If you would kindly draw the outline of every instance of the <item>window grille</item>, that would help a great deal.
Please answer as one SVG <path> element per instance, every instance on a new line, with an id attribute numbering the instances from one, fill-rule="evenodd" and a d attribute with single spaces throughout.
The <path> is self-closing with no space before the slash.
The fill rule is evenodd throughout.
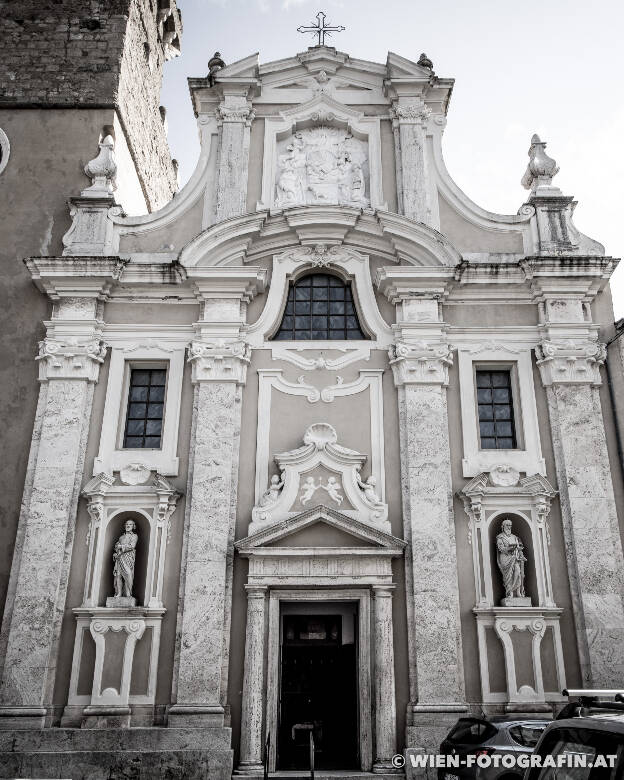
<path id="1" fill-rule="evenodd" d="M 166 368 L 148 369 L 137 368 L 131 369 L 124 440 L 124 448 L 141 448 L 156 449 L 161 447 L 162 426 L 164 407 L 166 376 Z"/>
<path id="2" fill-rule="evenodd" d="M 306 275 L 290 285 L 285 311 L 280 327 L 274 338 L 278 340 L 357 340 L 367 339 L 360 327 L 354 303 L 350 284 L 330 274 L 316 273 Z"/>
<path id="3" fill-rule="evenodd" d="M 476 370 L 476 379 L 480 444 L 482 449 L 515 449 L 517 446 L 512 393 L 511 370 Z"/>

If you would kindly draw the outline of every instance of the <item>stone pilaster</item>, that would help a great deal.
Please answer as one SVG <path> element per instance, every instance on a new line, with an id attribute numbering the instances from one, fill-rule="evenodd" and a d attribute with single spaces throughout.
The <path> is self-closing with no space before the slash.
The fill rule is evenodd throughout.
<path id="1" fill-rule="evenodd" d="M 22 728 L 38 728 L 47 724 L 51 710 L 57 653 L 65 604 L 77 504 L 83 471 L 87 436 L 90 421 L 94 386 L 106 353 L 101 337 L 100 306 L 95 282 L 92 292 L 61 297 L 58 290 L 63 281 L 60 276 L 52 283 L 56 300 L 52 320 L 47 323 L 47 338 L 41 342 L 38 356 L 40 389 L 38 415 L 32 440 L 29 473 L 25 488 L 9 591 L 13 596 L 4 617 L 2 628 L 2 646 L 4 657 L 0 686 L 0 717 Z"/>
<path id="2" fill-rule="evenodd" d="M 230 278 L 224 269 L 205 269 L 204 278 L 195 283 L 202 305 L 202 317 L 195 325 L 197 337 L 189 348 L 194 394 L 182 568 L 179 599 L 178 636 L 169 724 L 223 726 L 226 706 L 235 518 L 236 514 L 242 392 L 250 359 L 250 347 L 239 335 L 243 326 L 247 301 L 264 286 L 265 274 L 261 269 L 237 269 Z"/>
<path id="3" fill-rule="evenodd" d="M 220 221 L 244 214 L 246 210 L 250 133 L 254 113 L 250 103 L 240 96 L 226 96 L 216 112 L 221 130 L 220 149 L 217 177 L 217 193 L 216 220 Z"/>
<path id="4" fill-rule="evenodd" d="M 621 650 L 624 639 L 624 563 L 599 393 L 600 367 L 605 357 L 605 346 L 592 339 L 556 339 L 550 331 L 555 329 L 550 325 L 547 330 L 548 339 L 536 348 L 537 361 L 546 390 L 559 490 L 579 653 L 584 687 L 611 688 L 621 684 L 624 667 Z"/>
<path id="5" fill-rule="evenodd" d="M 254 586 L 246 585 L 248 604 L 245 650 L 245 659 L 241 724 L 240 761 L 236 775 L 263 775 L 263 747 L 262 734 L 265 692 L 264 671 L 266 586 Z"/>
<path id="6" fill-rule="evenodd" d="M 396 707 L 392 608 L 392 598 L 394 585 L 373 586 L 374 605 L 373 618 L 375 685 L 375 760 L 372 772 L 379 773 L 395 772 L 392 761 L 397 749 L 396 726 Z"/>
<path id="7" fill-rule="evenodd" d="M 435 750 L 457 712 L 466 711 L 464 685 L 454 517 L 453 513 L 450 452 L 446 390 L 449 367 L 453 360 L 451 348 L 446 339 L 446 327 L 441 318 L 441 302 L 445 293 L 445 280 L 419 280 L 416 274 L 411 281 L 388 268 L 379 283 L 380 288 L 397 307 L 396 340 L 390 351 L 390 361 L 398 394 L 401 439 L 400 443 L 404 536 L 409 546 L 405 553 L 410 667 L 410 702 L 408 706 L 407 746 Z"/>
<path id="8" fill-rule="evenodd" d="M 397 158 L 397 183 L 400 209 L 405 216 L 428 225 L 432 224 L 428 168 L 425 144 L 427 121 L 432 111 L 419 98 L 410 102 L 397 102 L 393 108 L 393 122 L 395 138 L 395 151 Z"/>

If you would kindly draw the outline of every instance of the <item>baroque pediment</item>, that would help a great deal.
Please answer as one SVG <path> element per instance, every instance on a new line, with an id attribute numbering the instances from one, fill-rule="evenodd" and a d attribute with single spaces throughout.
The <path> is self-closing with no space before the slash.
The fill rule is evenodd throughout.
<path id="1" fill-rule="evenodd" d="M 272 476 L 266 489 L 253 508 L 249 534 L 293 518 L 316 506 L 330 506 L 335 510 L 363 524 L 389 533 L 388 508 L 378 492 L 376 476 L 371 474 L 365 481 L 360 474 L 368 456 L 338 444 L 336 430 L 328 423 L 315 423 L 306 430 L 301 447 L 273 456 L 280 473 Z"/>
<path id="2" fill-rule="evenodd" d="M 323 548 L 359 549 L 368 547 L 377 548 L 380 554 L 400 555 L 406 545 L 404 541 L 379 528 L 375 528 L 351 516 L 323 505 L 318 505 L 312 508 L 267 527 L 262 528 L 235 543 L 235 547 L 242 556 L 249 556 L 259 549 L 274 548 L 277 555 L 281 549 L 297 547 L 302 549 Z M 314 531 L 321 543 L 306 532 Z"/>

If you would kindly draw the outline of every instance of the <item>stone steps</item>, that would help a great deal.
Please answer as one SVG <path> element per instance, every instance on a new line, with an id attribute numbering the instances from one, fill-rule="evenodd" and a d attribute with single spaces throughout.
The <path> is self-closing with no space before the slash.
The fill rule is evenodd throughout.
<path id="1" fill-rule="evenodd" d="M 405 780 L 404 774 L 389 774 L 383 773 L 379 774 L 367 772 L 348 770 L 315 770 L 315 780 L 367 780 Z M 300 770 L 292 771 L 279 771 L 269 774 L 270 780 L 310 780 L 310 771 Z"/>
<path id="2" fill-rule="evenodd" d="M 44 778 L 59 780 L 164 780 L 231 780 L 233 755 L 230 728 L 151 728 L 124 729 L 87 729 L 53 728 L 38 730 L 14 730 L 0 731 L 0 778 Z"/>

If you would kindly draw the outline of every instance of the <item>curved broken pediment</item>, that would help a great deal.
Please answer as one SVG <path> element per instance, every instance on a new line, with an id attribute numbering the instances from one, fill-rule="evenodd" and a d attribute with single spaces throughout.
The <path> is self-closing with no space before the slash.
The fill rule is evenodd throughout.
<path id="1" fill-rule="evenodd" d="M 364 480 L 360 473 L 368 456 L 338 444 L 336 430 L 327 423 L 315 423 L 306 429 L 302 446 L 290 451 L 275 455 L 274 459 L 280 471 L 280 475 L 273 475 L 267 488 L 252 511 L 252 522 L 249 528 L 250 535 L 262 529 L 296 516 L 318 505 L 332 506 L 346 516 L 351 517 L 389 534 L 388 508 L 377 492 L 377 482 L 374 474 Z"/>

